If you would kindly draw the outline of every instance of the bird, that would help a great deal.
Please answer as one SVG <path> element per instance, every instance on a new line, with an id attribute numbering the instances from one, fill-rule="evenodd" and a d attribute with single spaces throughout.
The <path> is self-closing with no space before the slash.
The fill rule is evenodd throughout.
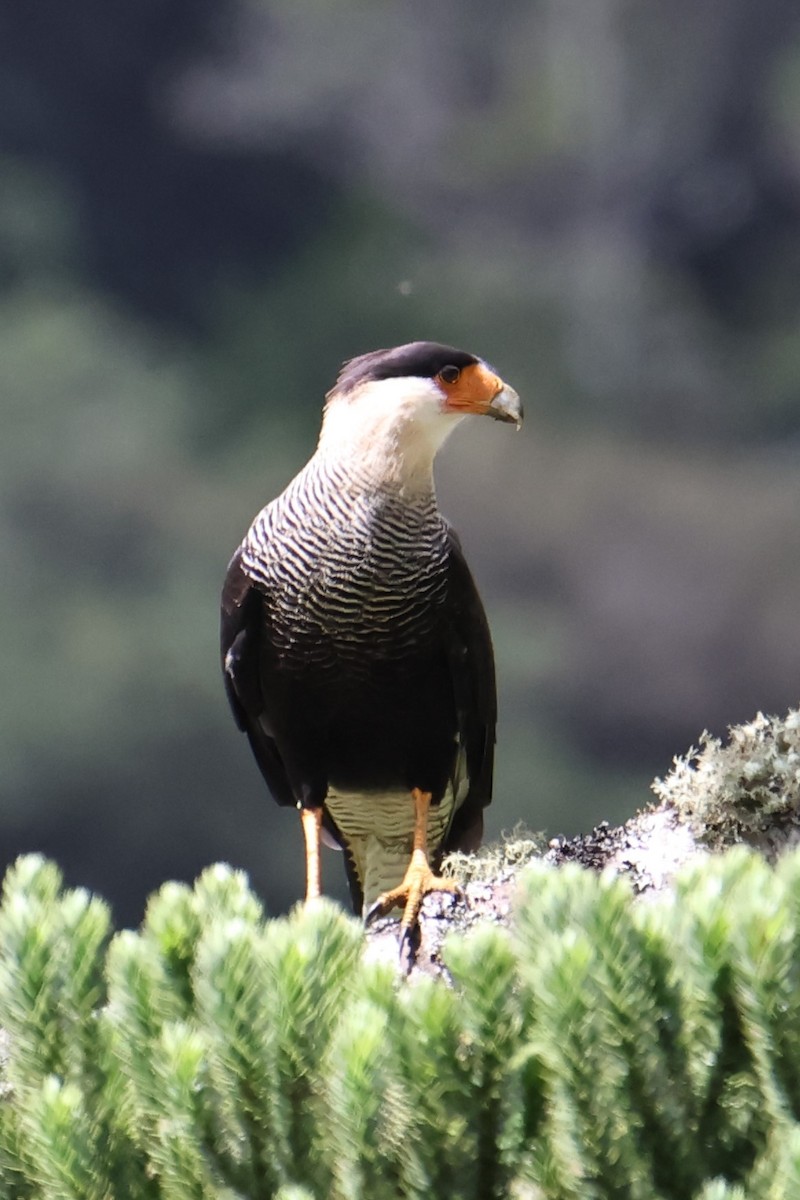
<path id="1" fill-rule="evenodd" d="M 478 849 L 483 834 L 483 810 L 491 801 L 497 706 L 493 648 L 485 612 L 458 537 L 438 507 L 433 472 L 435 455 L 452 431 L 469 416 L 483 415 L 521 427 L 521 398 L 482 358 L 442 343 L 418 341 L 349 358 L 326 396 L 317 450 L 287 487 L 258 513 L 228 566 L 221 601 L 221 659 L 228 700 L 275 802 L 298 809 L 305 841 L 306 903 L 321 896 L 320 843 L 342 849 L 354 910 L 369 922 L 401 906 L 400 954 L 410 955 L 423 896 L 432 890 L 459 891 L 453 881 L 436 875 L 446 851 Z"/>

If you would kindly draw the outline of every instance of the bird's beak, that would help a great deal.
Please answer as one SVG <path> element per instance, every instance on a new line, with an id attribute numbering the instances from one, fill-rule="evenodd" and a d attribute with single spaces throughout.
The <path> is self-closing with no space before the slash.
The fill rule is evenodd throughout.
<path id="1" fill-rule="evenodd" d="M 508 385 L 504 384 L 491 400 L 486 411 L 488 415 L 495 419 L 505 422 L 513 422 L 519 430 L 524 417 L 522 405 L 518 393 Z"/>

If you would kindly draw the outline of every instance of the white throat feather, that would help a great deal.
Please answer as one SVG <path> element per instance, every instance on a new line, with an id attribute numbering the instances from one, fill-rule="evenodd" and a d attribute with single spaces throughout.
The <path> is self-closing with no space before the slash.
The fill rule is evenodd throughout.
<path id="1" fill-rule="evenodd" d="M 410 493 L 433 490 L 433 463 L 438 450 L 462 418 L 460 414 L 447 413 L 442 410 L 442 392 L 430 379 L 402 377 L 367 382 L 345 393 L 332 392 L 326 405 L 317 453 L 363 474 L 378 486 L 386 486 Z"/>

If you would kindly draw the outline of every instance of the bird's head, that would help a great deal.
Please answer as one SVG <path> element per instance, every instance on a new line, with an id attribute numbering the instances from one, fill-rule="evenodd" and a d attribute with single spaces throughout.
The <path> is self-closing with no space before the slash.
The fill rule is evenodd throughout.
<path id="1" fill-rule="evenodd" d="M 483 415 L 521 426 L 523 415 L 519 396 L 483 360 L 463 351 L 433 342 L 414 342 L 394 348 L 372 352 L 345 362 L 335 385 L 327 395 L 319 450 L 341 458 L 346 456 L 403 485 L 430 477 L 435 454 L 454 427 L 468 415 Z"/>

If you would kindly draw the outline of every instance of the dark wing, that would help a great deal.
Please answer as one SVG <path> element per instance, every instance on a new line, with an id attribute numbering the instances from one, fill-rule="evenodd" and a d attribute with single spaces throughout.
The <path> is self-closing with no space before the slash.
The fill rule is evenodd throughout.
<path id="1" fill-rule="evenodd" d="M 270 734 L 266 717 L 263 687 L 264 641 L 267 634 L 267 623 L 264 597 L 242 566 L 241 552 L 237 551 L 229 566 L 222 593 L 221 622 L 221 657 L 227 695 L 237 724 L 247 735 L 258 765 L 273 796 L 279 804 L 293 806 L 295 801 L 286 771 L 275 741 Z"/>
<path id="2" fill-rule="evenodd" d="M 483 809 L 491 802 L 497 708 L 494 657 L 487 619 L 473 579 L 465 560 L 456 533 L 450 529 L 449 561 L 447 652 L 458 718 L 459 737 L 466 751 L 469 791 L 463 803 L 455 814 L 443 847 L 445 851 L 458 849 L 472 851 L 480 845 L 483 829 Z"/>

